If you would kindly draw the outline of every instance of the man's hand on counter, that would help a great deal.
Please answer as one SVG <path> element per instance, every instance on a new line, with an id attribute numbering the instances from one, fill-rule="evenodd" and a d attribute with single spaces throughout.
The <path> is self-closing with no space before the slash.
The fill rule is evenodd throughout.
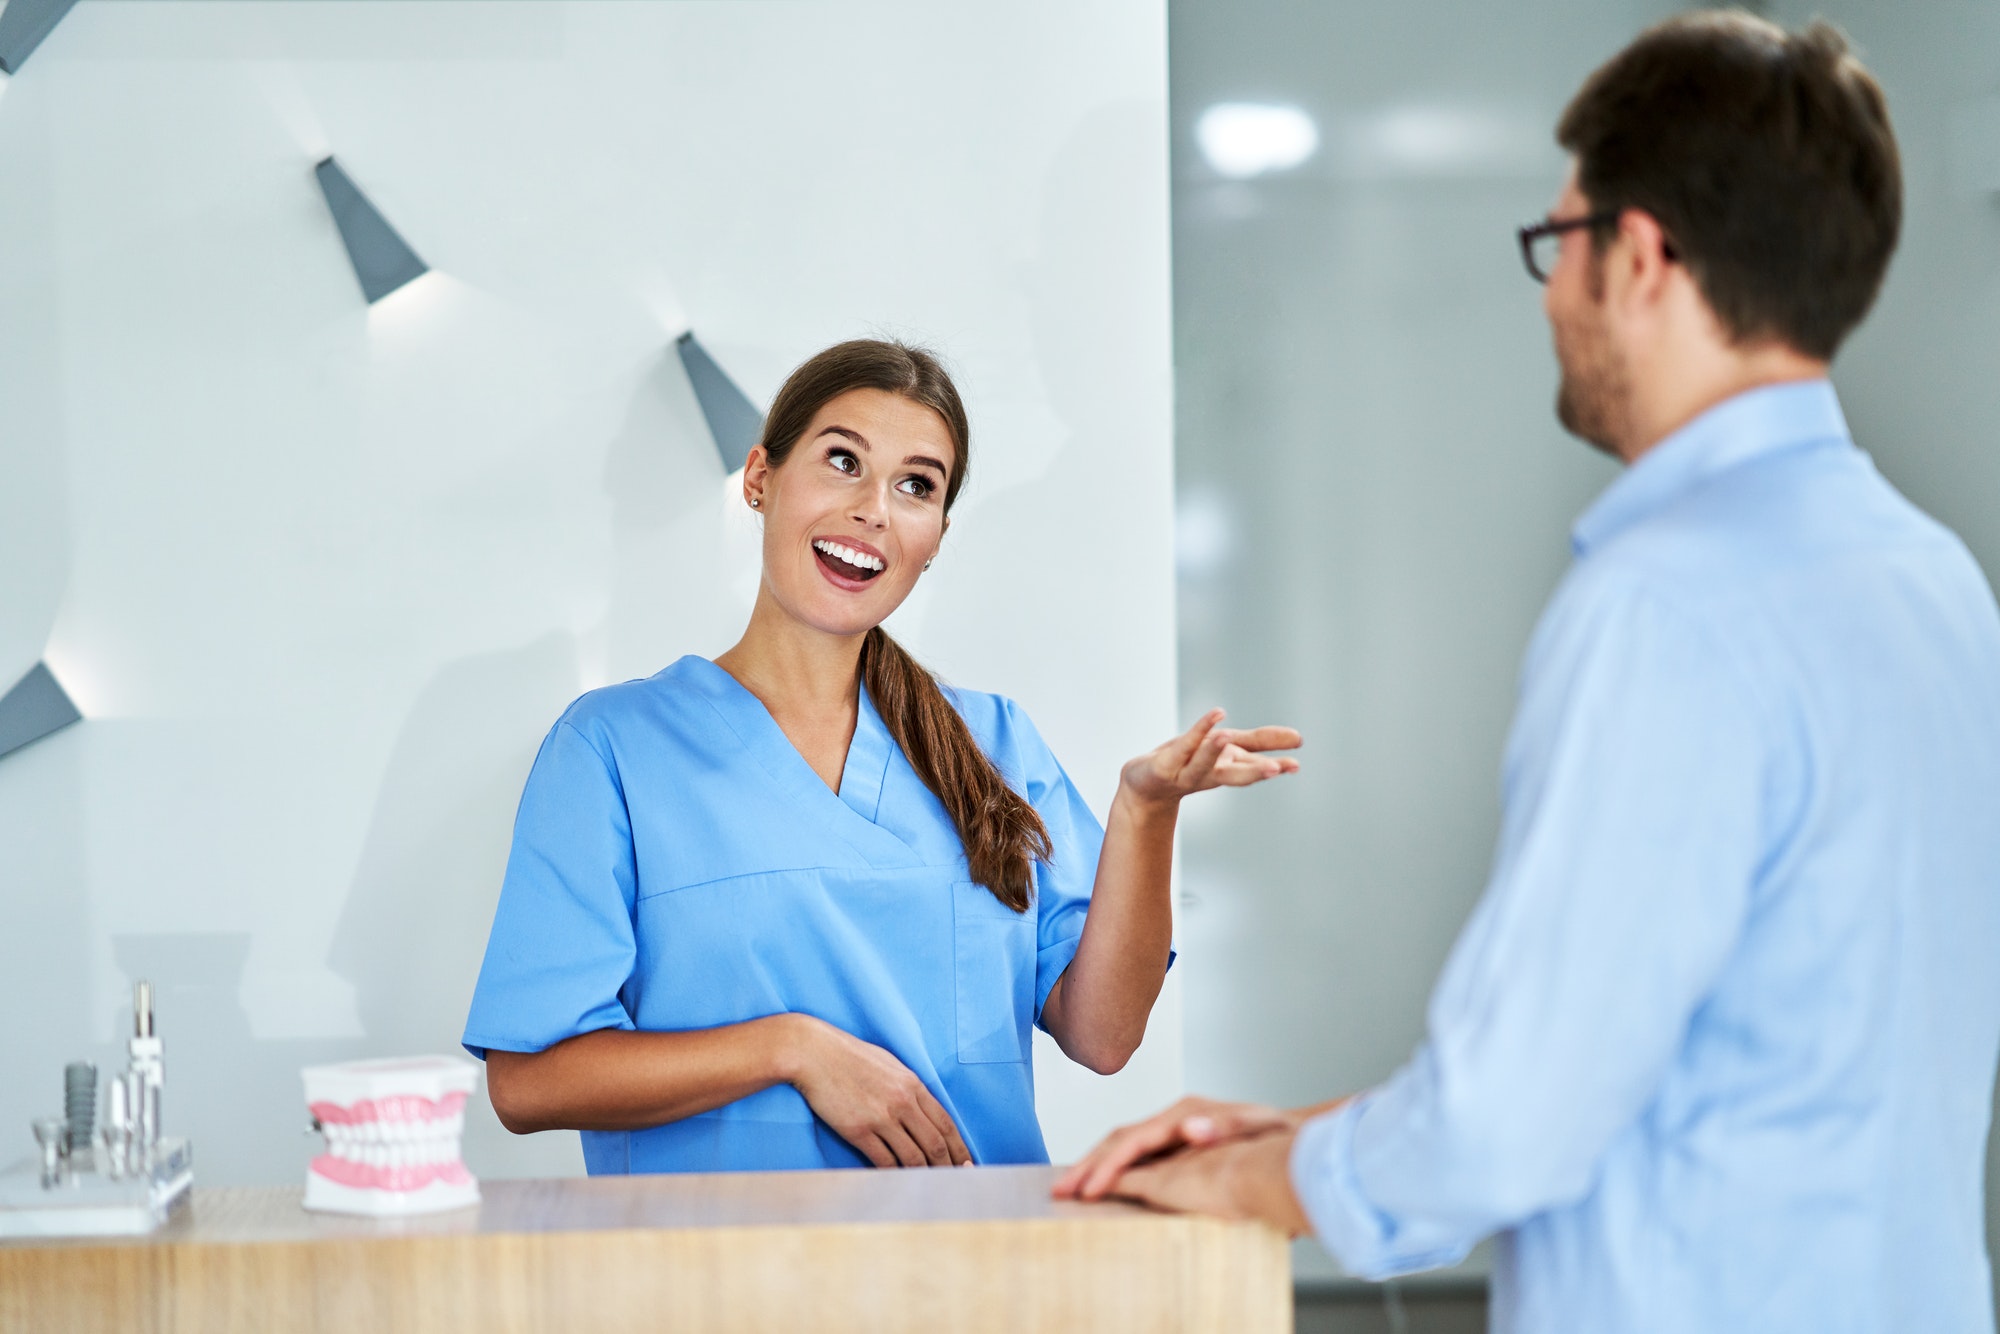
<path id="1" fill-rule="evenodd" d="M 1307 1108 L 1291 1109 L 1186 1097 L 1150 1119 L 1118 1129 L 1062 1175 L 1052 1189 L 1057 1198 L 1082 1199 L 1121 1198 L 1172 1211 L 1205 1213 L 1229 1218 L 1260 1219 L 1295 1236 L 1311 1228 L 1289 1180 L 1289 1154 L 1298 1130 L 1307 1120 L 1340 1105 L 1343 1099 Z"/>

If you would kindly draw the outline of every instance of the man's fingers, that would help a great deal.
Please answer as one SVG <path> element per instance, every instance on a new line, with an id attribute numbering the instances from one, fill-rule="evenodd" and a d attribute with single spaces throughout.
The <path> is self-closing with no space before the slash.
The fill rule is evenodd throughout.
<path id="1" fill-rule="evenodd" d="M 1133 1168 L 1122 1175 L 1118 1182 L 1117 1189 L 1112 1193 L 1113 1197 L 1151 1204 L 1148 1194 L 1148 1187 L 1153 1184 L 1159 1173 L 1156 1169 L 1140 1166 Z"/>
<path id="2" fill-rule="evenodd" d="M 1180 1116 L 1163 1115 L 1114 1135 L 1093 1156 L 1094 1160 L 1076 1194 L 1083 1199 L 1101 1199 L 1125 1171 L 1135 1163 L 1180 1143 Z"/>
<path id="3" fill-rule="evenodd" d="M 1186 1118 L 1182 1126 L 1183 1137 L 1192 1145 L 1204 1145 L 1284 1127 L 1290 1124 L 1287 1115 L 1277 1109 L 1255 1105 L 1242 1105 Z"/>

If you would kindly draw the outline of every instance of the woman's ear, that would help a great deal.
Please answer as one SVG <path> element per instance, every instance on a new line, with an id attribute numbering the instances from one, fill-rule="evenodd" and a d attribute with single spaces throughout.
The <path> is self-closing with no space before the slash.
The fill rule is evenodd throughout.
<path id="1" fill-rule="evenodd" d="M 752 510 L 761 510 L 766 486 L 771 471 L 766 450 L 762 445 L 753 447 L 746 459 L 743 478 L 743 495 L 746 503 Z"/>

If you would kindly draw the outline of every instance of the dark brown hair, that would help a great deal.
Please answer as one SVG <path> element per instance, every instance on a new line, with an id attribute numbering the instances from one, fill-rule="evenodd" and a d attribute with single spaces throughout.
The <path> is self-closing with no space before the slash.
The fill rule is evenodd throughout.
<path id="1" fill-rule="evenodd" d="M 1655 217 L 1723 326 L 1739 344 L 1774 339 L 1810 356 L 1827 360 L 1871 308 L 1897 241 L 1902 214 L 1899 156 L 1883 93 L 1835 27 L 1817 20 L 1796 34 L 1742 12 L 1708 12 L 1679 15 L 1651 28 L 1589 77 L 1560 120 L 1556 138 L 1576 158 L 1579 188 L 1595 211 L 1639 209 Z"/>
<path id="2" fill-rule="evenodd" d="M 1032 900 L 1032 864 L 1053 854 L 1046 828 L 1031 803 L 1010 787 L 931 675 L 878 625 L 867 633 L 860 658 L 860 674 L 879 714 L 918 776 L 943 804 L 961 838 L 972 877 L 1015 911 L 1025 911 Z M 950 431 L 955 452 L 943 497 L 947 513 L 963 487 L 969 468 L 969 424 L 960 396 L 946 371 L 930 352 L 893 341 L 851 340 L 823 350 L 797 368 L 779 390 L 766 419 L 761 443 L 772 467 L 780 467 L 828 401 L 854 389 L 875 389 L 895 394 L 934 411 Z"/>

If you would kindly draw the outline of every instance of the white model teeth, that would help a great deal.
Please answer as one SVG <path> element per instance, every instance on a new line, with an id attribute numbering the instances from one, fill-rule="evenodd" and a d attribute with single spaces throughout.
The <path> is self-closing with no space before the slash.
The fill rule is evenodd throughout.
<path id="1" fill-rule="evenodd" d="M 322 1127 L 330 1153 L 335 1157 L 377 1166 L 451 1162 L 458 1160 L 465 1116 L 461 1111 L 448 1116 L 418 1120 L 374 1120 L 356 1123 L 327 1123 Z"/>
<path id="2" fill-rule="evenodd" d="M 814 547 L 819 551 L 858 568 L 880 571 L 885 568 L 884 562 L 878 557 L 864 553 L 825 539 L 818 539 L 813 542 Z"/>

